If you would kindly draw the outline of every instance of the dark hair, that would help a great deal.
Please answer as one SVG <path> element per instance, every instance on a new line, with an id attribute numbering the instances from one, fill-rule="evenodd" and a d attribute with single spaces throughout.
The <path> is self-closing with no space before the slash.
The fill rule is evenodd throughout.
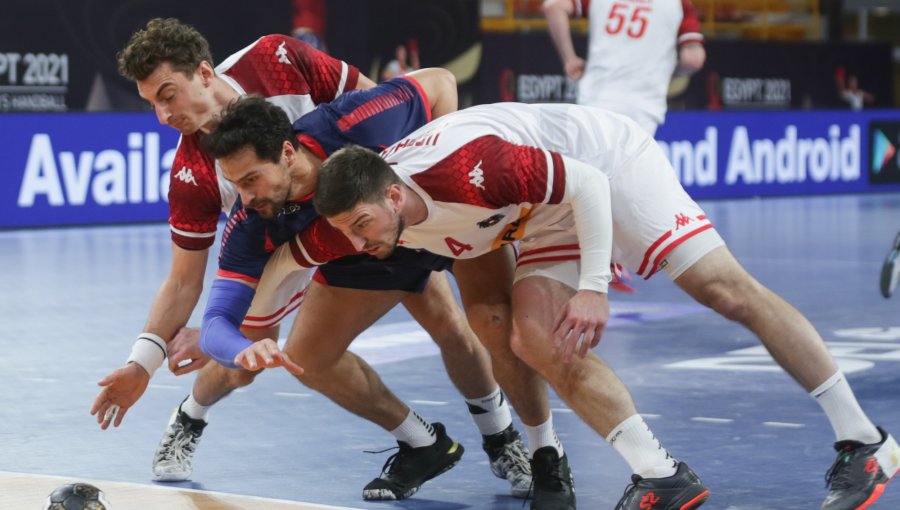
<path id="1" fill-rule="evenodd" d="M 214 67 L 213 59 L 207 40 L 195 29 L 174 18 L 154 18 L 148 22 L 145 29 L 137 31 L 132 35 L 124 49 L 118 53 L 118 71 L 124 77 L 133 81 L 146 80 L 163 62 L 168 62 L 174 70 L 183 73 L 190 79 L 202 61 L 206 61 Z"/>
<path id="2" fill-rule="evenodd" d="M 201 138 L 202 148 L 216 159 L 230 156 L 247 147 L 252 147 L 259 159 L 275 162 L 279 162 L 281 158 L 283 143 L 289 140 L 296 149 L 298 145 L 292 125 L 284 111 L 279 107 L 256 95 L 251 95 L 239 99 L 229 104 L 223 112 L 214 130 Z"/>
<path id="3" fill-rule="evenodd" d="M 388 164 L 376 153 L 366 148 L 354 145 L 349 145 L 334 153 L 324 162 L 319 172 L 313 204 L 319 214 L 326 217 L 331 217 L 351 210 L 361 203 L 377 203 L 384 199 L 384 192 L 391 184 L 399 184 L 401 181 Z"/>

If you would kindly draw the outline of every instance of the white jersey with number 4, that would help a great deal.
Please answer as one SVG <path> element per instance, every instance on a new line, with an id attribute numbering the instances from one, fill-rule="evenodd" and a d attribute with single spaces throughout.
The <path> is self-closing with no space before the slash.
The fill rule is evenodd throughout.
<path id="1" fill-rule="evenodd" d="M 703 41 L 698 18 L 690 0 L 574 0 L 576 16 L 588 16 L 590 29 L 585 73 L 579 83 L 578 103 L 609 109 L 626 115 L 639 121 L 646 115 L 657 124 L 663 121 L 666 110 L 666 97 L 669 83 L 677 62 L 677 47 L 689 43 Z"/>
<path id="2" fill-rule="evenodd" d="M 560 234 L 551 239 L 553 246 L 538 245 L 538 253 L 554 251 L 560 257 L 582 261 L 578 288 L 605 291 L 609 280 L 614 230 L 616 238 L 616 259 L 636 271 L 645 259 L 651 260 L 639 274 L 648 276 L 660 268 L 662 249 L 667 253 L 690 231 L 709 224 L 699 207 L 686 195 L 655 142 L 636 124 L 624 116 L 594 108 L 567 104 L 539 105 L 502 103 L 472 107 L 437 119 L 382 152 L 382 156 L 406 184 L 424 199 L 428 212 L 427 220 L 405 228 L 399 243 L 454 258 L 473 258 L 515 241 L 522 241 L 523 249 L 537 235 L 546 244 L 548 231 Z"/>

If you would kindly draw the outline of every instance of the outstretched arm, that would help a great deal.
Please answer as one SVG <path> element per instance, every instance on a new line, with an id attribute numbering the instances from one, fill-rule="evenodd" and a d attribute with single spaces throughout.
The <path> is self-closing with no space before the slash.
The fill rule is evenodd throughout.
<path id="1" fill-rule="evenodd" d="M 168 348 L 189 318 L 201 294 L 209 249 L 197 250 L 186 250 L 172 243 L 173 256 L 169 274 L 161 286 L 153 303 L 144 332 L 140 334 L 125 365 L 115 370 L 98 382 L 102 388 L 92 405 L 90 412 L 105 431 L 111 423 L 118 428 L 129 408 L 138 401 L 145 391 L 152 375 L 165 361 Z M 184 373 L 201 367 L 208 359 L 199 357 L 180 369 Z"/>

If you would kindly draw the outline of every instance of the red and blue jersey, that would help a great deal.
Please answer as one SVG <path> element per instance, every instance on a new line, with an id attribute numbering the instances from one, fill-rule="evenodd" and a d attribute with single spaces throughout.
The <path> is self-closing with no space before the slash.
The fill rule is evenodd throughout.
<path id="1" fill-rule="evenodd" d="M 406 136 L 431 120 L 429 101 L 420 85 L 411 77 L 399 77 L 382 83 L 373 88 L 345 93 L 330 103 L 323 104 L 295 122 L 294 126 L 299 142 L 323 159 L 347 144 L 355 144 L 379 151 Z M 273 220 L 266 220 L 251 209 L 244 208 L 238 199 L 224 231 L 218 273 L 220 277 L 235 278 L 254 283 L 258 282 L 268 258 L 277 247 L 297 236 L 295 244 L 291 248 L 299 264 L 307 267 L 323 264 L 341 257 L 358 253 L 341 233 L 316 214 L 308 197 L 302 201 L 290 202 Z"/>

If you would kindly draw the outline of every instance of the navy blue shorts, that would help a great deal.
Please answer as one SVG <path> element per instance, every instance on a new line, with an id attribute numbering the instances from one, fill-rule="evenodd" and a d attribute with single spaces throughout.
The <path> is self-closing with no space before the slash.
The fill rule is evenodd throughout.
<path id="1" fill-rule="evenodd" d="M 452 270 L 453 259 L 421 250 L 416 250 L 398 247 L 390 257 L 382 260 L 369 255 L 355 255 L 340 258 L 319 267 L 314 279 L 321 284 L 337 287 L 367 290 L 399 290 L 420 293 L 424 290 L 432 271 Z"/>

